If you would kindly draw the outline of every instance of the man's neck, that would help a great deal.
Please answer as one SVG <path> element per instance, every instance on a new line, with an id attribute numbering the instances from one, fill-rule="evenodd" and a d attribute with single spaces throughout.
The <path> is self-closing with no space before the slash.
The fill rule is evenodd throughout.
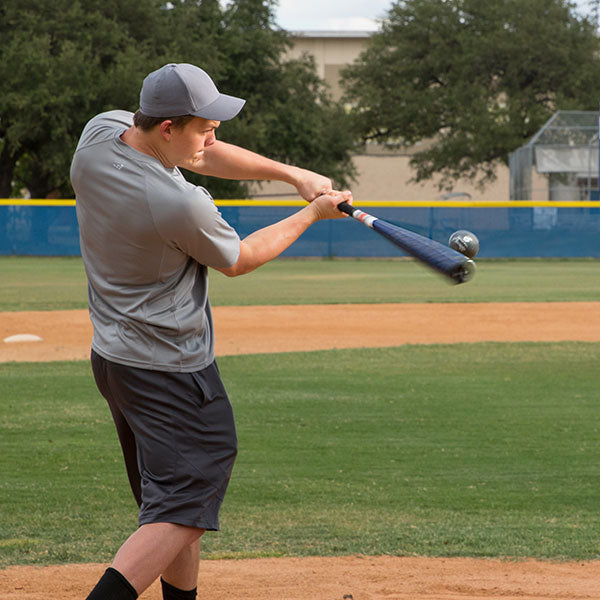
<path id="1" fill-rule="evenodd" d="M 140 152 L 158 159 L 166 168 L 172 168 L 175 166 L 170 164 L 165 155 L 164 155 L 153 141 L 151 135 L 143 132 L 134 126 L 132 126 L 119 137 L 123 142 Z"/>

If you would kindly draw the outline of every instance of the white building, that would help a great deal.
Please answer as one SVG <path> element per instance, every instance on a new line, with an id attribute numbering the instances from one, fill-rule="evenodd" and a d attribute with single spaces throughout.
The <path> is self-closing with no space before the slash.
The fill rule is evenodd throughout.
<path id="1" fill-rule="evenodd" d="M 504 201 L 509 199 L 509 172 L 507 167 L 501 166 L 497 172 L 497 180 L 482 192 L 477 189 L 468 181 L 458 181 L 450 192 L 443 192 L 438 189 L 435 180 L 422 184 L 408 183 L 414 174 L 409 165 L 410 149 L 402 151 L 392 151 L 378 146 L 354 156 L 354 162 L 357 172 L 357 180 L 352 187 L 354 200 L 385 201 L 426 201 L 437 200 L 449 197 L 461 197 L 467 199 Z M 293 33 L 294 46 L 289 53 L 290 58 L 296 58 L 306 52 L 314 56 L 319 76 L 327 82 L 334 98 L 339 99 L 342 94 L 339 78 L 341 68 L 355 61 L 366 46 L 371 32 L 343 31 L 302 31 Z M 264 196 L 295 196 L 295 190 L 287 185 L 273 182 L 263 184 L 252 196 L 257 198 Z"/>

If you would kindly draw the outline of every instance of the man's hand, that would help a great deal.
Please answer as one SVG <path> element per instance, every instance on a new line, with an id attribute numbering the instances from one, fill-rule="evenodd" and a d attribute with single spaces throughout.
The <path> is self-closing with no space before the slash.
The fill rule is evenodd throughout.
<path id="1" fill-rule="evenodd" d="M 344 192 L 333 191 L 320 196 L 297 212 L 282 220 L 254 232 L 240 241 L 240 252 L 237 262 L 230 267 L 218 270 L 231 278 L 251 271 L 273 259 L 290 246 L 307 229 L 318 220 L 343 218 L 348 216 L 336 208 L 343 200 L 352 203 L 352 194 L 348 191 Z"/>
<path id="2" fill-rule="evenodd" d="M 320 196 L 332 191 L 332 183 L 330 179 L 314 172 L 300 168 L 296 168 L 294 175 L 294 179 L 293 184 L 296 188 L 300 196 L 310 203 Z"/>
<path id="3" fill-rule="evenodd" d="M 345 201 L 352 205 L 352 195 L 350 191 L 333 191 L 319 196 L 310 204 L 316 211 L 316 216 L 317 220 L 328 219 L 335 219 L 347 216 L 341 211 L 336 208 L 340 203 Z"/>

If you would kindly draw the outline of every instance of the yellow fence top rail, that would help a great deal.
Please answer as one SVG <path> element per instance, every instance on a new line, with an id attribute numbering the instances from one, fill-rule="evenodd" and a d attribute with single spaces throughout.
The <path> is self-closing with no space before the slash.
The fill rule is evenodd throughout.
<path id="1" fill-rule="evenodd" d="M 0 206 L 75 206 L 76 204 L 74 199 L 51 200 L 47 199 L 33 199 L 29 200 L 23 199 L 0 199 Z"/>
<path id="2" fill-rule="evenodd" d="M 589 207 L 600 208 L 600 201 L 539 201 L 535 200 L 517 201 L 498 201 L 474 200 L 464 201 L 454 200 L 448 201 L 440 200 L 438 201 L 354 201 L 355 206 L 367 208 L 374 207 L 390 208 L 399 207 L 415 207 L 426 208 L 430 207 L 459 208 L 520 208 L 531 207 L 576 208 Z M 306 204 L 303 200 L 285 199 L 259 200 L 237 199 L 215 201 L 216 206 L 249 207 L 291 207 L 296 206 L 300 207 Z M 75 206 L 75 199 L 0 199 L 0 206 Z"/>

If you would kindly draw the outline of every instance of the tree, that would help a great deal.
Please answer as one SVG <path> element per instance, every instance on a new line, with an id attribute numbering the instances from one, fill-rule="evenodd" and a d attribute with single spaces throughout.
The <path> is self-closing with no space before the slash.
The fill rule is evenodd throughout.
<path id="1" fill-rule="evenodd" d="M 97 113 L 117 108 L 134 111 L 138 108 L 140 84 L 147 73 L 169 62 L 189 62 L 199 65 L 211 74 L 222 91 L 247 98 L 248 102 L 240 116 L 218 130 L 221 138 L 282 160 L 317 169 L 345 184 L 352 173 L 350 154 L 352 140 L 347 127 L 342 126 L 345 115 L 340 106 L 332 102 L 310 61 L 281 62 L 290 42 L 287 34 L 273 26 L 273 0 L 235 0 L 224 6 L 217 0 L 137 0 L 133 2 L 110 0 L 2 0 L 0 8 L 0 198 L 16 193 L 26 186 L 33 197 L 44 197 L 51 193 L 67 198 L 73 195 L 69 182 L 69 165 L 84 123 Z M 209 188 L 216 198 L 247 195 L 245 183 L 211 180 Z M 202 184 L 207 179 L 185 173 L 187 177 Z"/>
<path id="2" fill-rule="evenodd" d="M 373 35 L 366 51 L 343 74 L 347 100 L 353 104 L 354 131 L 363 139 L 393 144 L 413 145 L 428 140 L 433 142 L 413 155 L 411 163 L 416 170 L 415 181 L 421 181 L 440 176 L 439 187 L 450 189 L 454 181 L 465 176 L 482 186 L 495 179 L 495 168 L 502 163 L 507 164 L 509 153 L 529 140 L 557 109 L 596 110 L 600 91 L 600 64 L 598 42 L 592 22 L 576 15 L 572 3 L 561 0 L 404 0 L 393 4 L 379 32 Z"/>
<path id="3" fill-rule="evenodd" d="M 146 72 L 155 51 L 145 32 L 155 30 L 154 22 L 159 14 L 160 4 L 155 0 L 140 0 L 134 3 L 125 3 L 114 0 L 14 0 L 4 0 L 0 13 L 0 168 L 0 195 L 4 197 L 11 193 L 13 185 L 27 187 L 34 197 L 43 197 L 52 192 L 62 196 L 72 194 L 68 181 L 70 161 L 79 135 L 85 123 L 93 114 L 116 107 L 132 109 L 137 105 L 139 82 Z"/>
<path id="4" fill-rule="evenodd" d="M 354 173 L 350 152 L 355 145 L 342 105 L 332 100 L 323 81 L 317 76 L 314 62 L 310 57 L 286 62 L 284 57 L 291 44 L 289 35 L 274 25 L 274 0 L 235 0 L 223 8 L 217 0 L 198 2 L 179 1 L 169 13 L 173 24 L 187 23 L 186 36 L 175 35 L 171 51 L 180 60 L 204 66 L 214 77 L 221 91 L 245 98 L 247 104 L 236 118 L 221 125 L 217 133 L 218 137 L 275 159 L 321 172 L 335 180 L 338 186 L 348 186 Z M 249 193 L 246 182 L 228 181 L 187 174 L 187 178 L 208 188 L 215 197 L 244 197 Z M 206 58 L 212 61 L 208 66 Z"/>

